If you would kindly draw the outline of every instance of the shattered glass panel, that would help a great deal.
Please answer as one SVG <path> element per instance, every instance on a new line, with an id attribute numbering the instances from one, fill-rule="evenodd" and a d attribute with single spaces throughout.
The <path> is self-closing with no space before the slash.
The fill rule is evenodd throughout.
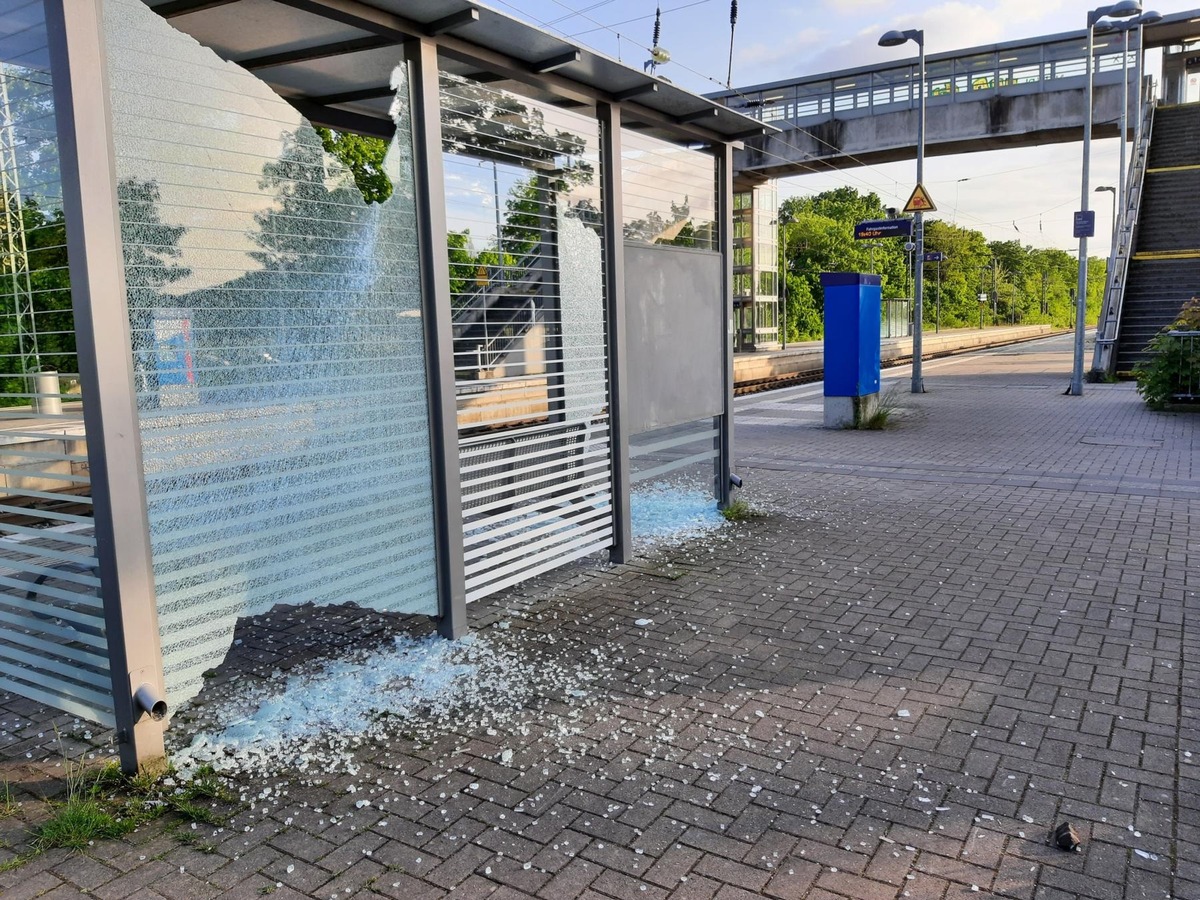
<path id="1" fill-rule="evenodd" d="M 219 663 L 228 649 L 237 616 L 262 613 L 277 604 L 352 602 L 378 609 L 434 615 L 437 603 L 430 479 L 430 452 L 407 75 L 397 48 L 395 134 L 382 165 L 392 191 L 381 203 L 367 203 L 346 166 L 323 148 L 321 137 L 308 122 L 252 75 L 222 60 L 133 0 L 105 2 L 121 223 L 155 577 L 167 688 L 173 707 L 198 692 L 203 672 Z"/>

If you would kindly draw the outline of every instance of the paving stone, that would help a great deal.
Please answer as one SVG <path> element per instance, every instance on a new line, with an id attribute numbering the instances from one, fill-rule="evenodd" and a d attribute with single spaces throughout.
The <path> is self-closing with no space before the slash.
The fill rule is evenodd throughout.
<path id="1" fill-rule="evenodd" d="M 1128 384 L 1089 385 L 1083 397 L 1063 398 L 1069 340 L 927 363 L 927 395 L 900 394 L 896 427 L 877 433 L 824 430 L 817 386 L 739 398 L 738 465 L 750 503 L 766 514 L 701 540 L 660 547 L 626 567 L 585 560 L 468 608 L 477 632 L 527 638 L 533 666 L 558 645 L 611 660 L 585 705 L 547 696 L 514 713 L 522 728 L 487 729 L 466 718 L 442 737 L 420 744 L 401 734 L 356 750 L 357 771 L 291 783 L 286 803 L 236 813 L 226 829 L 200 828 L 185 848 L 161 820 L 77 856 L 57 850 L 0 877 L 3 895 L 158 900 L 211 896 L 454 898 L 613 898 L 840 900 L 997 896 L 1018 899 L 1200 897 L 1200 584 L 1200 420 L 1149 413 Z M 237 648 L 202 693 L 277 669 L 286 671 L 400 634 L 429 634 L 430 621 L 344 607 L 304 608 L 239 621 Z M 0 776 L 19 787 L 31 815 L 46 792 L 61 791 L 61 753 L 46 736 L 71 721 L 26 701 L 0 694 Z M 1051 827 L 1072 820 L 1084 835 L 1084 853 L 1068 854 L 1044 845 Z M 569 738 L 543 727 L 556 715 L 573 723 Z M 247 777 L 238 788 L 252 798 L 265 786 Z M 498 762 L 503 748 L 514 749 L 513 766 Z"/>

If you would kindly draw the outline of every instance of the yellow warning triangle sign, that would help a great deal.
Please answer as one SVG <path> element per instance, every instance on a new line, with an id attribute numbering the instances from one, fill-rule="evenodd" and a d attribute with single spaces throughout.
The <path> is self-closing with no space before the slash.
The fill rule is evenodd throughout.
<path id="1" fill-rule="evenodd" d="M 919 212 L 936 211 L 936 207 L 927 191 L 923 185 L 918 183 L 903 209 L 903 213 L 912 213 Z"/>

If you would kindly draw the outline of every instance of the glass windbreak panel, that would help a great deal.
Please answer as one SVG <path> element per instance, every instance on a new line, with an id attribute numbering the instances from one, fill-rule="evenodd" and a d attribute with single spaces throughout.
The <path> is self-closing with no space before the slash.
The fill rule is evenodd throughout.
<path id="1" fill-rule="evenodd" d="M 722 520 L 714 498 L 719 439 L 718 420 L 713 417 L 634 434 L 629 439 L 632 531 L 635 543 L 642 547 L 664 539 L 676 540 L 682 535 L 704 532 L 719 527 Z M 744 319 L 744 327 L 752 327 L 753 321 Z"/>
<path id="2" fill-rule="evenodd" d="M 51 69 L 42 2 L 0 0 L 0 563 L 0 688 L 108 726 L 114 719 L 101 589 L 96 561 L 88 458 L 69 276 Z"/>
<path id="3" fill-rule="evenodd" d="M 441 78 L 442 124 L 458 416 L 467 600 L 471 602 L 612 544 L 611 481 L 601 188 L 600 133 L 598 121 L 443 71 Z"/>
<path id="4" fill-rule="evenodd" d="M 624 235 L 626 240 L 652 244 L 664 244 L 708 250 L 717 249 L 716 220 L 716 172 L 714 156 L 685 148 L 626 129 L 622 135 L 623 159 Z M 744 202 L 752 203 L 752 196 L 747 194 Z"/>
<path id="5" fill-rule="evenodd" d="M 173 705 L 199 691 L 202 673 L 224 658 L 237 617 L 288 604 L 349 602 L 384 610 L 433 614 L 437 604 L 426 383 L 407 70 L 397 65 L 394 140 L 377 148 L 374 202 L 366 202 L 350 169 L 324 148 L 321 134 L 262 83 L 177 31 L 136 0 L 108 0 L 105 6 L 121 222 L 155 578 L 167 685 Z"/>

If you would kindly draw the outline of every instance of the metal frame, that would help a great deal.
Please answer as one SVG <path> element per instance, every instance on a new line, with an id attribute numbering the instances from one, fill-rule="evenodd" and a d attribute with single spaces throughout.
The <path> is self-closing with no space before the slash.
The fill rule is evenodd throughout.
<path id="1" fill-rule="evenodd" d="M 92 486 L 97 560 L 100 572 L 113 691 L 113 700 L 121 765 L 127 771 L 161 765 L 164 759 L 163 722 L 144 714 L 133 696 L 146 684 L 159 699 L 163 693 L 162 661 L 142 467 L 142 460 L 116 190 L 115 160 L 100 0 L 44 0 L 51 62 L 80 378 L 85 390 L 84 416 Z"/>
<path id="2" fill-rule="evenodd" d="M 733 399 L 734 395 L 733 352 L 734 329 L 733 310 L 733 222 L 734 170 L 733 159 L 734 145 L 723 143 L 714 146 L 717 172 L 718 248 L 722 256 L 722 284 L 724 330 L 721 361 L 724 385 L 723 412 L 720 419 L 714 493 L 722 509 L 730 504 L 733 446 Z"/>
<path id="3" fill-rule="evenodd" d="M 418 40 L 407 45 L 412 83 L 415 181 L 422 280 L 422 311 L 427 359 L 427 383 L 430 423 L 433 497 L 439 591 L 438 631 L 444 637 L 455 639 L 467 633 L 464 542 L 458 445 L 449 262 L 443 243 L 447 230 L 439 81 L 438 46 L 430 40 Z"/>
<path id="4" fill-rule="evenodd" d="M 613 104 L 598 104 L 597 113 L 601 127 L 602 208 L 604 213 L 606 348 L 609 383 L 609 431 L 612 483 L 613 542 L 609 557 L 613 563 L 624 563 L 632 553 L 632 528 L 630 504 L 630 460 L 628 431 L 624 419 L 627 403 L 625 258 L 622 222 L 623 192 L 621 109 Z"/>

